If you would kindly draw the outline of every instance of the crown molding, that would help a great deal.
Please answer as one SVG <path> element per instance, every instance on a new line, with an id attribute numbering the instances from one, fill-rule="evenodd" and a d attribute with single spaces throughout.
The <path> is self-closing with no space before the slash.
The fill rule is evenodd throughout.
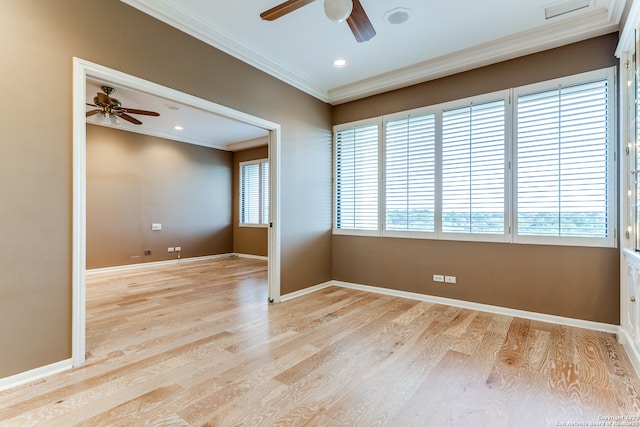
<path id="1" fill-rule="evenodd" d="M 269 141 L 269 136 L 264 136 L 266 137 L 261 137 L 233 143 L 227 144 L 225 149 L 229 151 L 239 151 L 257 147 L 264 146 L 268 145 Z"/>
<path id="2" fill-rule="evenodd" d="M 328 102 L 327 91 L 312 81 L 290 69 L 279 64 L 262 55 L 255 50 L 237 41 L 225 33 L 211 26 L 198 17 L 188 12 L 177 4 L 167 0 L 119 0 L 122 2 L 151 16 L 220 50 L 262 71 L 323 101 Z"/>
<path id="3" fill-rule="evenodd" d="M 225 151 L 230 151 L 226 143 L 213 140 L 206 140 L 198 138 L 182 136 L 176 133 L 168 132 L 147 127 L 140 128 L 127 125 L 124 127 L 120 125 L 115 125 L 108 123 L 100 123 L 94 122 L 89 119 L 86 124 L 90 125 L 104 127 L 116 130 L 144 135 L 191 144 Z"/>
<path id="4" fill-rule="evenodd" d="M 329 90 L 329 103 L 335 105 L 396 89 L 462 72 L 564 45 L 611 33 L 618 30 L 618 21 L 609 21 L 607 9 L 599 9 L 573 18 L 563 19 L 540 28 L 523 32 L 488 43 L 423 62 L 409 67 L 337 88 Z"/>
<path id="5" fill-rule="evenodd" d="M 636 29 L 640 23 L 640 1 L 633 1 L 622 30 L 620 33 L 619 42 L 615 53 L 616 57 L 620 58 L 624 55 L 625 51 L 632 51 L 635 47 L 635 40 L 636 36 L 635 33 Z"/>
<path id="6" fill-rule="evenodd" d="M 335 88 L 324 88 L 290 69 L 272 61 L 255 50 L 237 41 L 228 35 L 212 27 L 199 18 L 182 9 L 178 4 L 169 0 L 120 0 L 123 2 L 224 52 L 324 102 L 336 105 L 465 71 L 568 44 L 611 33 L 618 30 L 626 0 L 612 0 L 609 9 L 598 9 L 570 18 L 559 19 L 538 29 L 526 31 L 485 44 L 419 63 L 405 68 Z"/>

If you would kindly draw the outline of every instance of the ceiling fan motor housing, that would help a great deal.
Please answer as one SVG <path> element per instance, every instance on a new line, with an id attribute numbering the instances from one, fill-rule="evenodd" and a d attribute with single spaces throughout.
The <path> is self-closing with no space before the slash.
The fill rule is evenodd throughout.
<path id="1" fill-rule="evenodd" d="M 121 101 L 115 98 L 109 98 L 111 102 L 107 103 L 101 102 L 98 96 L 93 97 L 94 104 L 98 105 L 102 107 L 117 107 L 117 108 L 121 107 Z"/>
<path id="2" fill-rule="evenodd" d="M 352 14 L 353 4 L 352 0 L 324 0 L 324 8 L 326 16 L 331 20 L 335 22 L 342 22 Z"/>

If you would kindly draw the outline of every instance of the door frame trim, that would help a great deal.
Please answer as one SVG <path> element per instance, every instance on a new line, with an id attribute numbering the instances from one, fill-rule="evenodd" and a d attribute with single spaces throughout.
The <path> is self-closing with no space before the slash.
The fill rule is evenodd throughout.
<path id="1" fill-rule="evenodd" d="M 270 187 L 270 214 L 268 275 L 269 301 L 280 302 L 280 260 L 281 256 L 280 223 L 280 141 L 281 128 L 279 124 L 200 98 L 112 69 L 79 58 L 73 57 L 73 159 L 72 254 L 72 359 L 74 368 L 86 362 L 86 177 L 86 124 L 85 120 L 86 82 L 87 77 L 106 81 L 156 95 L 254 126 L 263 128 L 269 131 Z"/>

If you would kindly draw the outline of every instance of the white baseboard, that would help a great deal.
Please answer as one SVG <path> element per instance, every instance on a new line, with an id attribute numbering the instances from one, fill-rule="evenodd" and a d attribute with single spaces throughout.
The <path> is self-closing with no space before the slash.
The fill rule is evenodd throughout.
<path id="1" fill-rule="evenodd" d="M 309 294 L 323 289 L 336 284 L 332 280 L 327 282 L 316 285 L 297 291 L 286 294 L 281 296 L 280 302 L 283 302 Z"/>
<path id="2" fill-rule="evenodd" d="M 69 359 L 37 368 L 4 378 L 0 378 L 0 392 L 44 378 L 49 376 L 73 368 L 72 359 Z"/>
<path id="3" fill-rule="evenodd" d="M 633 343 L 633 341 L 625 329 L 621 327 L 618 336 L 618 341 L 622 344 L 625 349 L 630 360 L 635 369 L 639 377 L 640 375 L 640 353 L 637 348 Z"/>
<path id="4" fill-rule="evenodd" d="M 608 324 L 540 313 L 496 306 L 447 298 L 390 289 L 337 281 L 333 281 L 334 285 L 347 288 L 418 300 L 473 310 L 539 321 L 611 333 L 618 334 L 620 329 L 618 325 Z"/>
<path id="5" fill-rule="evenodd" d="M 268 261 L 268 256 L 263 256 L 248 254 L 234 253 L 233 255 L 238 257 L 252 259 Z"/>
<path id="6" fill-rule="evenodd" d="M 615 325 L 558 316 L 477 303 L 410 292 L 372 286 L 339 281 L 333 280 L 282 296 L 281 301 L 288 300 L 320 290 L 331 286 L 335 286 L 381 294 L 429 302 L 473 310 L 545 322 L 611 333 L 618 335 L 620 334 L 620 329 L 619 325 Z"/>
<path id="7" fill-rule="evenodd" d="M 140 268 L 159 266 L 163 266 L 181 263 L 203 261 L 236 256 L 238 257 L 262 260 L 268 261 L 268 257 L 248 254 L 232 253 L 223 253 L 225 254 L 220 254 L 196 257 L 183 258 L 152 262 L 144 263 L 140 263 L 118 266 L 106 267 L 86 270 L 86 274 L 123 271 Z"/>
<path id="8" fill-rule="evenodd" d="M 182 263 L 201 261 L 231 257 L 237 255 L 233 253 L 225 253 L 223 254 L 211 255 L 205 256 L 184 258 L 144 263 L 139 263 L 127 265 L 91 269 L 86 270 L 86 274 L 123 271 L 134 269 L 158 266 L 163 266 Z"/>

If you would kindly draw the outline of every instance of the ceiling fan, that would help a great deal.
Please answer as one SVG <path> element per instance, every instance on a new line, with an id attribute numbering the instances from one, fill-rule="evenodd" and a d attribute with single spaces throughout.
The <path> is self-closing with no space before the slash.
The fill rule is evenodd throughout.
<path id="1" fill-rule="evenodd" d="M 96 96 L 93 99 L 93 103 L 87 103 L 88 106 L 92 106 L 97 108 L 97 109 L 86 112 L 86 118 L 97 114 L 101 114 L 105 117 L 109 117 L 113 124 L 116 120 L 116 118 L 121 118 L 135 125 L 142 125 L 141 121 L 129 115 L 130 114 L 135 114 L 151 116 L 159 116 L 159 113 L 150 111 L 122 107 L 121 102 L 117 99 L 109 96 L 116 91 L 113 87 L 105 86 L 101 86 L 101 90 L 105 93 L 98 92 Z"/>
<path id="2" fill-rule="evenodd" d="M 336 22 L 340 22 L 346 18 L 346 20 L 354 36 L 358 42 L 366 42 L 375 36 L 376 32 L 361 4 L 359 0 L 324 0 L 324 4 L 325 12 L 328 18 Z M 288 0 L 260 14 L 260 17 L 264 20 L 273 21 L 316 0 Z"/>

